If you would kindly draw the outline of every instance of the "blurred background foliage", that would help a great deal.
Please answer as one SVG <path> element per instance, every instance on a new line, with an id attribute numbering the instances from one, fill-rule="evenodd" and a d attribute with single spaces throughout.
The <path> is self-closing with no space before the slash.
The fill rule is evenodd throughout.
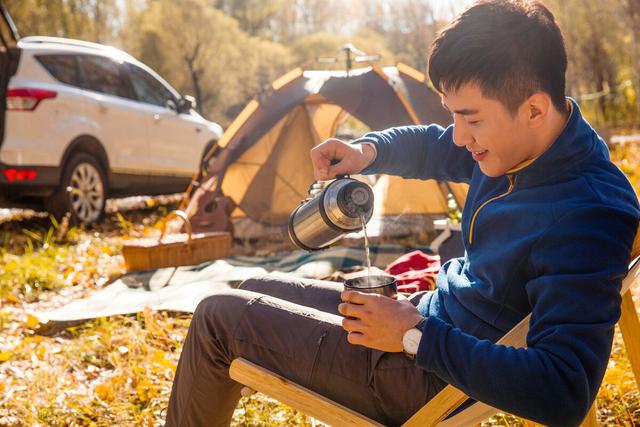
<path id="1" fill-rule="evenodd" d="M 403 62 L 421 70 L 425 70 L 428 48 L 436 33 L 467 1 L 437 3 L 430 0 L 59 0 L 5 0 L 22 36 L 47 35 L 77 38 L 120 47 L 154 68 L 182 93 L 195 95 L 201 112 L 210 119 L 227 126 L 248 100 L 278 76 L 298 65 L 308 69 L 340 66 L 319 64 L 314 60 L 319 57 L 334 57 L 343 44 L 350 42 L 367 53 L 382 55 L 381 66 Z M 578 100 L 593 124 L 605 133 L 640 126 L 640 0 L 547 0 L 565 34 L 570 62 L 568 77 L 568 94 Z"/>

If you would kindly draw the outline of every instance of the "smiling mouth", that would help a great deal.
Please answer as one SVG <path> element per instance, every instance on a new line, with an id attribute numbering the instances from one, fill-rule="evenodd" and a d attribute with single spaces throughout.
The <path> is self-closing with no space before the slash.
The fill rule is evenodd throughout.
<path id="1" fill-rule="evenodd" d="M 475 161 L 479 161 L 483 159 L 486 155 L 488 151 L 489 150 L 481 150 L 479 151 L 471 151 L 472 156 Z"/>

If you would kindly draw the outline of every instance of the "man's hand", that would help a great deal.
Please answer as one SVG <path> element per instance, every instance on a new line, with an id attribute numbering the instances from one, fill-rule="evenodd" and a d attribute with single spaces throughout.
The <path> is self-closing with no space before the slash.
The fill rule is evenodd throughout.
<path id="1" fill-rule="evenodd" d="M 376 155 L 375 149 L 367 144 L 350 144 L 335 138 L 330 138 L 312 149 L 310 153 L 316 180 L 327 180 L 335 178 L 337 175 L 358 173 L 374 161 Z"/>
<path id="2" fill-rule="evenodd" d="M 397 300 L 376 294 L 370 294 L 353 291 L 346 291 L 341 294 L 342 303 L 338 307 L 338 311 L 345 317 L 342 322 L 342 326 L 348 333 L 347 339 L 349 343 L 389 352 L 399 352 L 403 351 L 402 339 L 405 332 L 417 324 L 423 318 L 410 301 L 403 299 Z"/>

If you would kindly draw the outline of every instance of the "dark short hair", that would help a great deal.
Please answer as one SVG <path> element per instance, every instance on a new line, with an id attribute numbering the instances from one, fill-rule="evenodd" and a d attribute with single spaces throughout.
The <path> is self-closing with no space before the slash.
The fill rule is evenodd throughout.
<path id="1" fill-rule="evenodd" d="M 428 66 L 428 73 L 434 87 L 440 92 L 457 91 L 463 84 L 477 83 L 484 96 L 498 100 L 512 113 L 532 94 L 541 91 L 549 94 L 554 105 L 559 111 L 566 111 L 565 86 L 565 74 L 567 66 L 567 57 L 562 34 L 551 12 L 539 1 L 515 0 L 484 0 L 475 3 L 459 15 L 439 33 L 432 45 Z"/>

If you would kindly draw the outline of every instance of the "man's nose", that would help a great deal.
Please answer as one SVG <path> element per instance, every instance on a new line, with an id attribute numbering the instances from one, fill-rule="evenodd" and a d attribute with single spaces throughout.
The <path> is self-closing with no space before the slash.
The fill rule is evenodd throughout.
<path id="1" fill-rule="evenodd" d="M 473 144 L 475 140 L 472 135 L 467 128 L 467 127 L 463 122 L 463 120 L 454 120 L 454 129 L 453 136 L 454 144 L 459 147 L 467 146 Z"/>

